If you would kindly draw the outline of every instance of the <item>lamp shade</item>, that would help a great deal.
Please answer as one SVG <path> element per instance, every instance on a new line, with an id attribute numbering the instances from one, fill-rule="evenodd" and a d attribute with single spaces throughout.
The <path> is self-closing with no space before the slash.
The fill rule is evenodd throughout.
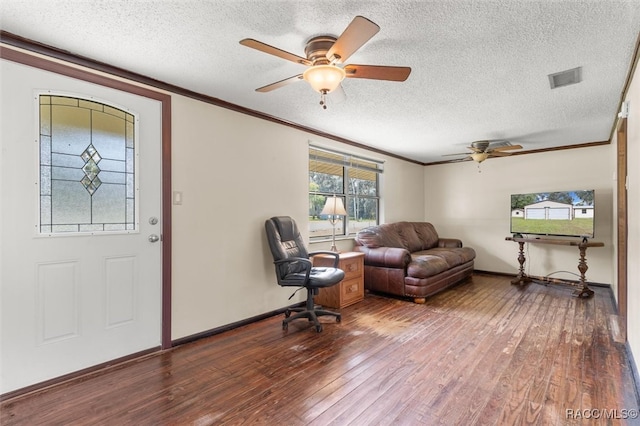
<path id="1" fill-rule="evenodd" d="M 345 72 L 343 69 L 333 65 L 315 65 L 305 70 L 302 77 L 308 82 L 315 91 L 326 94 L 331 92 L 337 88 L 345 77 Z"/>
<path id="2" fill-rule="evenodd" d="M 487 159 L 489 155 L 488 153 L 484 152 L 475 152 L 477 153 L 473 153 L 470 155 L 472 159 L 476 162 L 480 163 Z"/>
<path id="3" fill-rule="evenodd" d="M 339 198 L 334 195 L 333 197 L 327 197 L 326 202 L 320 214 L 323 215 L 333 215 L 331 216 L 339 215 L 346 216 L 347 214 L 346 209 L 345 211 L 344 205 L 341 198 Z"/>

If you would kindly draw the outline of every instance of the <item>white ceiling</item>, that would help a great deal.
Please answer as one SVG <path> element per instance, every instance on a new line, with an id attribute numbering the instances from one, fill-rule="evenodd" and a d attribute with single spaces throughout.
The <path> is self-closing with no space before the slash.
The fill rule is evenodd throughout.
<path id="1" fill-rule="evenodd" d="M 312 129 L 424 163 L 454 159 L 442 155 L 462 151 L 475 139 L 506 139 L 523 146 L 525 151 L 609 140 L 640 30 L 640 0 L 495 0 L 395 1 L 187 0 L 1 0 L 0 5 L 1 29 L 13 34 L 115 66 Z M 303 81 L 266 93 L 256 93 L 255 88 L 301 73 L 306 67 L 239 45 L 241 38 L 253 38 L 303 57 L 307 39 L 324 34 L 339 36 L 356 15 L 363 15 L 381 26 L 380 32 L 348 59 L 347 63 L 412 67 L 412 73 L 404 83 L 349 78 L 342 83 L 348 98 L 340 103 L 330 102 L 327 111 L 319 106 L 319 96 Z M 582 67 L 582 83 L 550 90 L 548 74 L 577 67 Z"/>

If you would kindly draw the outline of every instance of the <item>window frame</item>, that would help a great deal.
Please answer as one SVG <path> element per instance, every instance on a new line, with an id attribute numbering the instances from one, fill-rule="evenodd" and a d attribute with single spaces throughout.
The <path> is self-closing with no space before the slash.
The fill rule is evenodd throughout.
<path id="1" fill-rule="evenodd" d="M 310 175 L 313 171 L 312 166 L 313 161 L 340 167 L 342 170 L 342 185 L 341 192 L 313 191 L 309 187 L 309 201 L 314 196 L 332 197 L 334 195 L 342 199 L 346 210 L 349 212 L 349 207 L 353 204 L 354 200 L 360 199 L 375 200 L 375 223 L 377 226 L 380 222 L 380 215 L 381 191 L 380 176 L 383 172 L 383 161 L 343 152 L 330 148 L 309 144 L 308 163 L 309 167 L 307 175 L 311 184 Z M 375 195 L 362 194 L 352 193 L 349 187 L 350 183 L 350 176 L 357 173 L 357 169 L 375 174 Z M 341 226 L 336 226 L 336 239 L 344 239 L 352 237 L 357 233 L 358 229 L 351 232 L 350 221 L 357 221 L 357 217 L 350 217 L 346 215 Z M 314 153 L 316 151 L 323 152 L 333 157 L 342 157 L 342 159 L 328 160 L 321 157 Z M 331 235 L 324 235 L 320 236 L 310 236 L 310 241 L 319 241 L 331 239 Z M 311 210 L 311 204 L 308 209 Z"/>

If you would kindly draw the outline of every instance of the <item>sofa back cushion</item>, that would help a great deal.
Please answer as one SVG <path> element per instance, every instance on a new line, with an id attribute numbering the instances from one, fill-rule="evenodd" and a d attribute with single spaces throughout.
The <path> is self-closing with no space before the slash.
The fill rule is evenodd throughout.
<path id="1" fill-rule="evenodd" d="M 355 240 L 357 244 L 370 248 L 387 247 L 392 247 L 405 248 L 403 243 L 399 236 L 391 226 L 395 224 L 385 224 L 381 225 L 373 226 L 360 230 L 357 234 Z"/>
<path id="2" fill-rule="evenodd" d="M 371 248 L 382 247 L 391 247 L 404 248 L 411 252 L 430 249 L 437 246 L 439 237 L 433 225 L 427 222 L 396 222 L 366 228 L 358 232 L 356 236 L 356 244 Z"/>
<path id="3" fill-rule="evenodd" d="M 433 248 L 438 246 L 439 237 L 434 227 L 431 223 L 425 222 L 413 222 L 414 229 L 420 240 L 422 244 L 421 250 L 425 250 Z"/>

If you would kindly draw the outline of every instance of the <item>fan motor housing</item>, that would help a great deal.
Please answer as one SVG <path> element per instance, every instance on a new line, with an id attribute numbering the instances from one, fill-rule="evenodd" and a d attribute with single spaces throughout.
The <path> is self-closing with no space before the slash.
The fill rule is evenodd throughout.
<path id="1" fill-rule="evenodd" d="M 490 142 L 485 140 L 486 141 L 476 141 L 472 142 L 471 146 L 483 152 L 487 150 L 490 144 Z"/>
<path id="2" fill-rule="evenodd" d="M 337 40 L 335 37 L 327 35 L 323 35 L 312 38 L 308 41 L 305 48 L 305 52 L 307 59 L 313 63 L 313 65 L 320 65 L 327 64 L 330 62 L 326 55 L 329 50 Z"/>

